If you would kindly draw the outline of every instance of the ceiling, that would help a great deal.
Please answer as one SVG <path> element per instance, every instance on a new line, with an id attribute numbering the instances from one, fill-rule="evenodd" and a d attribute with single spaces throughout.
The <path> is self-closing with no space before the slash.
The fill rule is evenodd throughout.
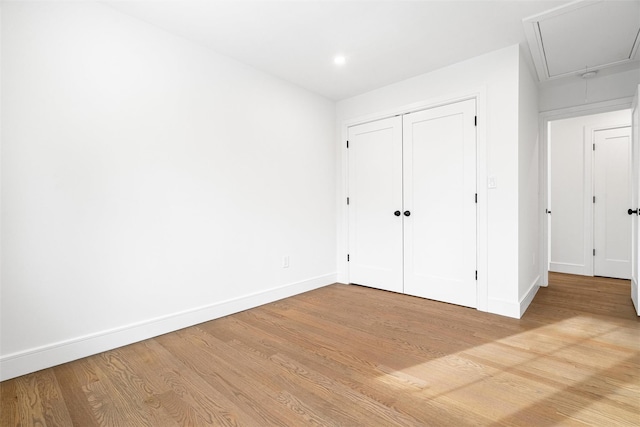
<path id="1" fill-rule="evenodd" d="M 343 99 L 504 47 L 518 43 L 527 44 L 523 19 L 569 3 L 569 1 L 518 0 L 504 1 L 397 1 L 369 1 L 291 0 L 287 1 L 155 0 L 108 0 L 102 2 L 120 11 L 208 47 L 213 50 L 333 100 Z M 347 57 L 344 65 L 336 66 L 332 60 L 338 53 Z"/>

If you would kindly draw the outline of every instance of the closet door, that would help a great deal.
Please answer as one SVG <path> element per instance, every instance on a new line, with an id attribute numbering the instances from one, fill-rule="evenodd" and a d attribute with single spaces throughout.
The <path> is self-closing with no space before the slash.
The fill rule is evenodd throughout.
<path id="1" fill-rule="evenodd" d="M 470 307 L 476 307 L 476 150 L 475 99 L 405 115 L 403 124 L 404 178 L 404 223 L 404 291 L 408 294 Z"/>
<path id="2" fill-rule="evenodd" d="M 393 117 L 386 119 L 350 127 L 348 152 L 349 176 L 349 281 L 353 283 L 398 292 L 403 292 L 402 266 L 403 261 L 402 206 L 402 117 Z"/>

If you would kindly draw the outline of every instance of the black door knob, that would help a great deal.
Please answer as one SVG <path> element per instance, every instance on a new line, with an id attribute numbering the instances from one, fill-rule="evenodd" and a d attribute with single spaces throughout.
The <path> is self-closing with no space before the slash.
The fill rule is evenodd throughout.
<path id="1" fill-rule="evenodd" d="M 398 210 L 394 212 L 395 217 L 396 216 L 400 216 L 401 214 L 402 213 Z"/>
<path id="2" fill-rule="evenodd" d="M 408 211 L 404 211 L 404 215 L 408 217 L 409 216 L 411 215 L 410 211 L 406 210 Z"/>
<path id="3" fill-rule="evenodd" d="M 628 209 L 627 213 L 629 214 L 627 215 L 631 215 L 635 213 L 636 214 L 638 214 L 638 209 L 632 210 L 633 209 Z"/>

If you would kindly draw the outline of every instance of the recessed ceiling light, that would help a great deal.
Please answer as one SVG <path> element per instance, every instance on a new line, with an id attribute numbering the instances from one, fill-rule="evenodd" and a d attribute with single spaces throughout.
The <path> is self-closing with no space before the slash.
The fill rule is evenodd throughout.
<path id="1" fill-rule="evenodd" d="M 334 58 L 334 63 L 337 65 L 343 65 L 346 63 L 346 59 L 344 56 L 340 55 L 339 55 L 335 57 Z"/>

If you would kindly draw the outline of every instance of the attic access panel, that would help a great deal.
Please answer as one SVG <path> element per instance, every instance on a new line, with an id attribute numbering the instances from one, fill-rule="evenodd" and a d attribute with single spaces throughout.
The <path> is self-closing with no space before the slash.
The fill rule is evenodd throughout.
<path id="1" fill-rule="evenodd" d="M 541 81 L 627 63 L 635 60 L 640 42 L 640 1 L 599 1 L 578 1 L 523 20 L 528 41 L 538 75 Z"/>

